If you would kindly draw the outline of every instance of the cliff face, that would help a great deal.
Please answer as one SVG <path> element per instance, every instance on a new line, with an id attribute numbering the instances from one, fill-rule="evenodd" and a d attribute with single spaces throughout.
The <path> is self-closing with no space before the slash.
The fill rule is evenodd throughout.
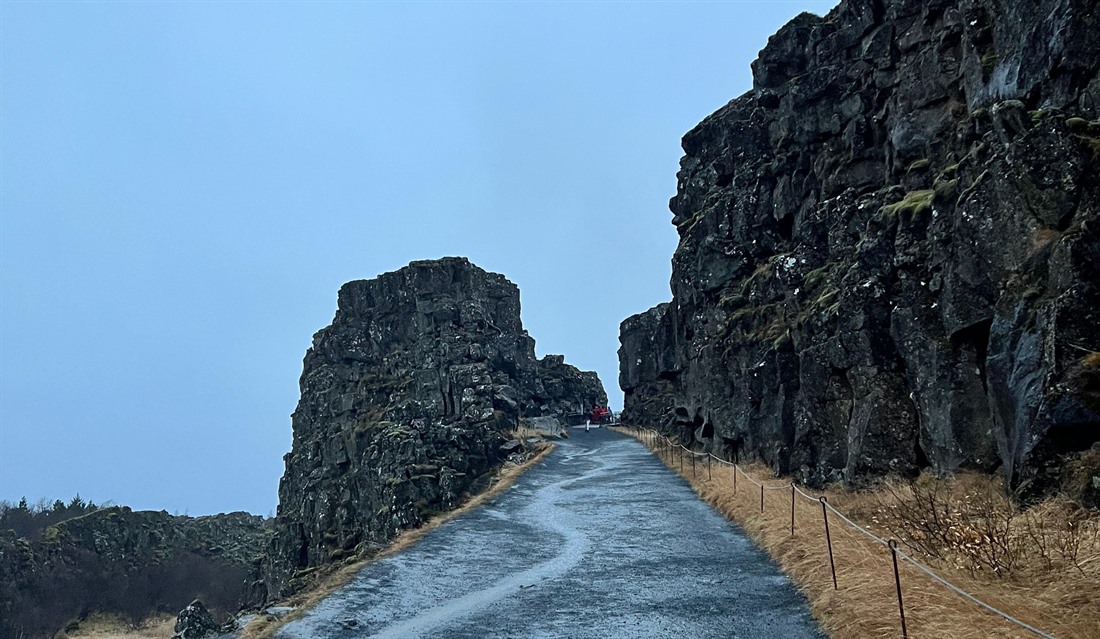
<path id="1" fill-rule="evenodd" d="M 621 383 L 626 395 L 624 418 L 679 432 L 722 454 L 752 454 L 812 485 L 923 468 L 1001 470 L 1021 492 L 1043 489 L 1058 481 L 1064 459 L 1100 439 L 1099 366 L 1100 286 L 1100 15 L 1096 0 L 1055 0 L 1038 4 L 1021 0 L 845 0 L 825 18 L 803 13 L 774 35 L 753 65 L 754 89 L 715 112 L 685 136 L 677 192 L 670 205 L 680 241 L 673 258 L 672 301 L 622 323 Z"/>
<path id="2" fill-rule="evenodd" d="M 240 513 L 192 518 L 151 511 L 134 511 L 125 507 L 109 507 L 47 527 L 39 539 L 18 538 L 13 530 L 0 531 L 0 637 L 52 637 L 68 622 L 94 611 L 118 613 L 136 622 L 154 613 L 179 610 L 200 595 L 221 617 L 235 613 L 241 606 L 261 602 L 262 587 L 255 580 L 260 559 L 270 538 L 270 524 L 261 517 Z"/>
<path id="3" fill-rule="evenodd" d="M 621 345 L 618 354 L 620 362 L 619 383 L 624 392 L 624 406 L 621 417 L 623 423 L 636 425 L 665 426 L 670 422 L 677 400 L 678 388 L 676 383 L 683 368 L 674 325 L 675 315 L 670 313 L 671 305 L 665 302 L 643 313 L 632 316 L 623 321 L 620 328 Z"/>
<path id="4" fill-rule="evenodd" d="M 541 390 L 532 399 L 538 410 L 533 414 L 559 417 L 573 413 L 589 411 L 594 405 L 607 406 L 606 392 L 597 374 L 590 371 L 580 371 L 574 366 L 566 364 L 562 355 L 548 355 L 537 361 L 537 375 Z"/>
<path id="5" fill-rule="evenodd" d="M 501 275 L 485 272 L 461 257 L 418 262 L 371 280 L 349 282 L 340 289 L 337 313 L 331 325 L 317 333 L 304 361 L 300 401 L 293 415 L 293 445 L 280 486 L 276 533 L 265 574 L 270 598 L 285 594 L 295 573 L 335 559 L 374 551 L 404 528 L 416 527 L 434 513 L 455 507 L 465 495 L 486 487 L 490 471 L 509 454 L 502 446 L 521 417 L 552 415 L 560 408 L 607 397 L 597 377 L 566 365 L 560 357 L 535 358 L 534 343 L 520 323 L 519 289 Z"/>

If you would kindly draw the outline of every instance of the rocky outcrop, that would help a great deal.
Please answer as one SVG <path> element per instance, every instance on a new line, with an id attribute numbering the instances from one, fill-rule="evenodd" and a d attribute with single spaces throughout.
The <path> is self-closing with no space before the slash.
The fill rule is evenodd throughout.
<path id="1" fill-rule="evenodd" d="M 562 416 L 574 413 L 589 411 L 595 406 L 607 406 L 607 394 L 596 372 L 580 371 L 575 367 L 565 363 L 563 355 L 548 355 L 537 361 L 537 375 L 542 389 L 533 400 L 540 414 L 550 416 Z"/>
<path id="2" fill-rule="evenodd" d="M 121 614 L 135 623 L 154 613 L 181 609 L 201 593 L 218 615 L 234 614 L 241 606 L 258 603 L 263 590 L 255 583 L 261 558 L 270 538 L 270 527 L 262 517 L 241 513 L 191 518 L 150 511 L 134 511 L 125 507 L 109 507 L 47 527 L 39 539 L 18 538 L 13 531 L 0 531 L 0 636 L 51 637 L 68 622 L 95 611 Z"/>
<path id="3" fill-rule="evenodd" d="M 672 424 L 675 405 L 681 390 L 677 383 L 682 369 L 681 356 L 676 348 L 675 315 L 669 312 L 670 305 L 666 303 L 626 319 L 621 325 L 620 334 L 621 345 L 619 350 L 620 370 L 619 383 L 624 392 L 624 407 L 621 417 L 623 423 L 667 428 Z"/>
<path id="4" fill-rule="evenodd" d="M 750 453 L 812 485 L 930 468 L 1000 470 L 1023 495 L 1057 485 L 1064 460 L 1100 440 L 1100 411 L 1083 383 L 1100 345 L 1100 154 L 1100 14 L 1095 0 L 1055 0 L 1038 4 L 1021 0 L 845 0 L 825 18 L 802 13 L 774 35 L 753 65 L 754 88 L 713 114 L 685 136 L 677 192 L 670 205 L 680 240 L 673 259 L 672 302 L 622 323 L 621 382 L 626 395 L 624 417 L 664 426 L 725 455 Z"/>
<path id="5" fill-rule="evenodd" d="M 338 308 L 332 324 L 316 334 L 304 360 L 300 401 L 293 415 L 293 448 L 286 458 L 274 538 L 265 572 L 269 597 L 275 598 L 294 588 L 296 578 L 327 562 L 372 553 L 402 530 L 418 526 L 433 514 L 457 506 L 465 496 L 486 488 L 492 469 L 515 450 L 505 445 L 523 417 L 545 415 L 606 395 L 594 374 L 582 374 L 555 356 L 536 361 L 533 341 L 521 325 L 519 289 L 501 275 L 486 272 L 461 257 L 419 262 L 372 280 L 348 282 L 339 291 Z"/>
<path id="6" fill-rule="evenodd" d="M 220 632 L 221 626 L 215 620 L 210 612 L 201 601 L 195 600 L 182 610 L 180 612 L 174 625 L 174 633 L 171 639 L 202 639 Z"/>

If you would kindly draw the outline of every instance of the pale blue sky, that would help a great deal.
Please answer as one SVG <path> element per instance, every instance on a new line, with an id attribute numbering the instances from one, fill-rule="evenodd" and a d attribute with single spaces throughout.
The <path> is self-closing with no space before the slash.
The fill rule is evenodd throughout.
<path id="1" fill-rule="evenodd" d="M 304 353 L 314 332 L 332 321 L 339 284 L 399 268 L 410 261 L 460 254 L 520 285 L 525 326 L 537 342 L 537 354 L 563 353 L 571 364 L 598 371 L 616 406 L 621 406 L 616 356 L 619 321 L 669 298 L 670 259 L 677 240 L 666 205 L 674 190 L 682 135 L 707 115 L 752 86 L 749 65 L 772 32 L 804 9 L 825 14 L 836 2 L 771 0 L 709 3 L 4 2 L 0 11 L 0 499 L 82 497 L 143 508 L 202 514 L 232 510 L 273 512 Z"/>

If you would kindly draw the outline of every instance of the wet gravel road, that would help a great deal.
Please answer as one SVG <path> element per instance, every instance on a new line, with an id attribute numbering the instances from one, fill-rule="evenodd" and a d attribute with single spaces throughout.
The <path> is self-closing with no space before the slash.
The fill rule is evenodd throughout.
<path id="1" fill-rule="evenodd" d="M 799 639 L 824 637 L 810 616 L 806 602 L 769 559 L 725 519 L 695 497 L 688 485 L 633 439 L 602 429 L 586 433 L 577 431 L 545 460 L 519 478 L 514 486 L 485 505 L 444 524 L 409 549 L 367 566 L 352 582 L 335 593 L 305 617 L 279 630 L 279 639 L 378 637 L 387 638 L 437 637 L 478 639 L 491 637 Z"/>

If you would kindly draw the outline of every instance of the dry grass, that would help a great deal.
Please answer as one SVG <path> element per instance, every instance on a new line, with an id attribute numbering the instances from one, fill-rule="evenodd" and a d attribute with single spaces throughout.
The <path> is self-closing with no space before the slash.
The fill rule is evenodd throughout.
<path id="1" fill-rule="evenodd" d="M 522 473 L 542 460 L 553 451 L 554 445 L 545 441 L 535 454 L 521 464 L 504 466 L 497 475 L 489 489 L 471 498 L 459 507 L 436 516 L 418 528 L 406 531 L 395 537 L 385 550 L 368 558 L 363 558 L 338 566 L 330 566 L 320 569 L 314 582 L 306 589 L 275 605 L 294 607 L 294 612 L 280 618 L 261 613 L 245 626 L 239 639 L 268 639 L 281 627 L 289 622 L 299 618 L 339 588 L 345 585 L 367 564 L 394 554 L 414 544 L 434 529 L 458 516 L 475 508 L 509 488 Z"/>
<path id="2" fill-rule="evenodd" d="M 77 625 L 58 633 L 58 638 L 83 639 L 166 639 L 174 633 L 175 617 L 168 615 L 158 615 L 147 619 L 135 626 L 131 624 L 119 616 L 94 613 Z"/>
<path id="3" fill-rule="evenodd" d="M 532 437 L 537 437 L 550 434 L 549 433 L 532 428 L 522 424 L 509 433 L 509 436 L 513 439 L 520 439 L 520 440 Z"/>
<path id="4" fill-rule="evenodd" d="M 765 491 L 765 509 L 760 513 L 760 490 L 740 476 L 734 493 L 732 468 L 712 461 L 709 477 L 705 460 L 697 460 L 695 478 L 686 455 L 682 472 L 701 498 L 741 526 L 791 576 L 810 600 L 813 614 L 833 639 L 858 639 L 902 636 L 890 552 L 830 513 L 829 519 L 839 588 L 834 591 L 825 540 L 822 506 L 797 495 L 795 499 L 795 534 L 791 535 L 791 491 L 764 466 L 741 466 L 754 480 L 780 489 Z M 1100 637 L 1100 518 L 1095 512 L 1066 519 L 1066 503 L 1055 499 L 1027 511 L 1010 514 L 1017 526 L 1012 535 L 1032 535 L 1038 522 L 1047 527 L 1049 539 L 1064 538 L 1070 523 L 1083 528 L 1073 560 L 1061 555 L 1052 541 L 1045 558 L 1032 549 L 1022 553 L 1008 574 L 975 569 L 958 547 L 942 549 L 939 557 L 916 553 L 914 540 L 898 534 L 906 531 L 889 515 L 890 505 L 907 499 L 902 484 L 896 483 L 859 494 L 832 487 L 825 493 L 831 505 L 882 537 L 899 537 L 901 548 L 949 581 L 987 603 L 1061 639 Z M 899 564 L 909 637 L 967 639 L 1035 637 L 1025 629 L 1006 621 L 940 585 L 903 560 Z M 980 491 L 988 491 L 993 479 L 970 476 L 942 485 L 956 503 L 981 500 Z M 668 466 L 680 473 L 679 455 L 657 451 Z M 982 544 L 985 540 L 959 529 L 961 544 Z"/>
<path id="5" fill-rule="evenodd" d="M 513 439 L 518 439 L 523 440 L 528 438 L 551 437 L 568 437 L 567 429 L 564 426 L 560 432 L 551 432 L 550 430 L 534 428 L 522 423 L 508 434 Z"/>

